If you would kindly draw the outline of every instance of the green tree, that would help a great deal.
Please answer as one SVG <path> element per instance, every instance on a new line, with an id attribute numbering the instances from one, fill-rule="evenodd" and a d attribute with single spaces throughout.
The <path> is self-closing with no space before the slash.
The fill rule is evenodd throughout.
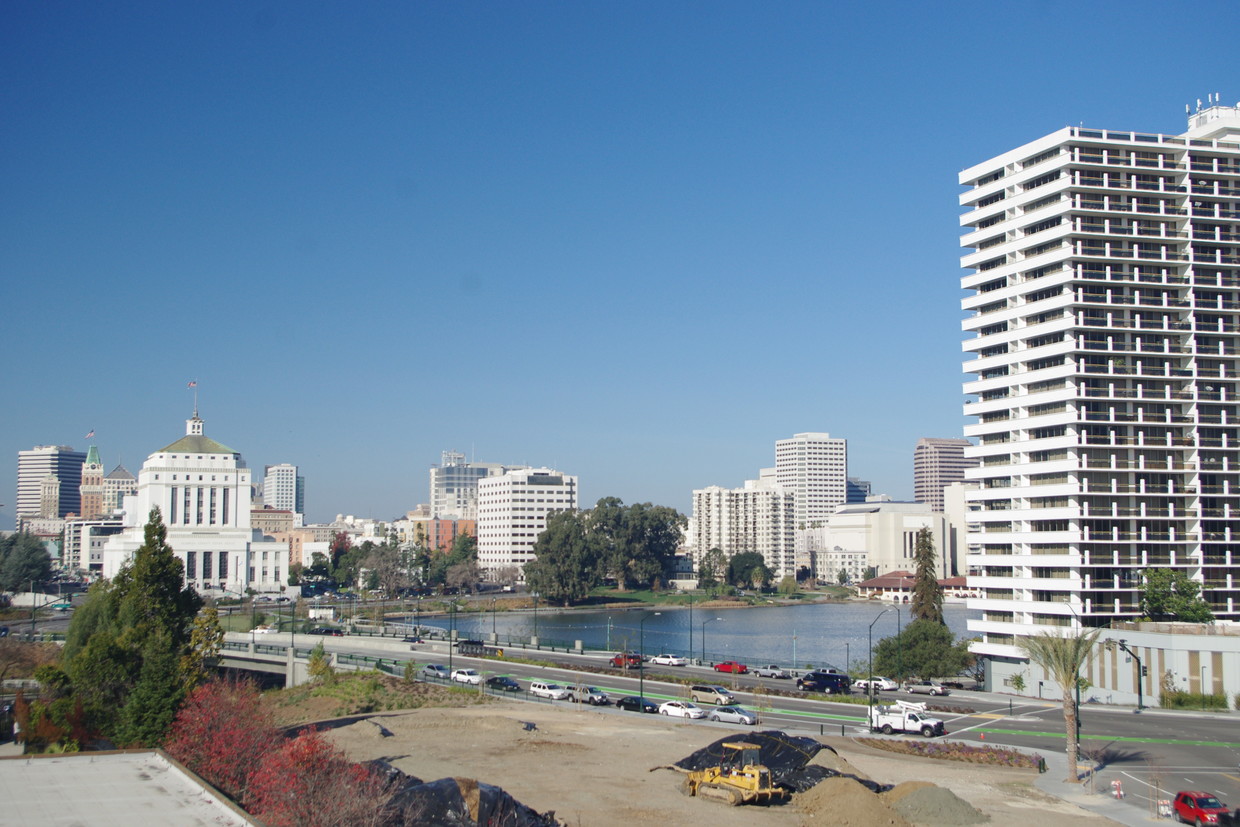
<path id="1" fill-rule="evenodd" d="M 713 589 L 719 585 L 720 581 L 726 578 L 728 567 L 728 559 L 721 549 L 714 547 L 704 553 L 698 563 L 698 586 L 704 589 Z"/>
<path id="2" fill-rule="evenodd" d="M 44 543 L 35 536 L 28 533 L 18 533 L 0 539 L 0 591 L 15 592 L 26 590 L 45 581 L 51 576 L 52 562 Z"/>
<path id="3" fill-rule="evenodd" d="M 307 666 L 309 675 L 313 681 L 324 683 L 330 683 L 334 681 L 335 673 L 330 657 L 326 652 L 321 639 L 311 651 Z"/>
<path id="4" fill-rule="evenodd" d="M 868 566 L 863 569 L 862 578 L 863 581 L 873 579 L 878 576 L 876 566 Z"/>
<path id="5" fill-rule="evenodd" d="M 1023 638 L 1021 645 L 1032 663 L 1042 668 L 1061 690 L 1066 733 L 1069 774 L 1065 781 L 1069 783 L 1078 783 L 1077 763 L 1079 758 L 1078 727 L 1075 693 L 1080 679 L 1080 671 L 1102 630 L 1095 630 L 1062 637 L 1049 633 Z"/>
<path id="6" fill-rule="evenodd" d="M 913 619 L 930 621 L 942 624 L 944 622 L 942 609 L 943 597 L 942 590 L 937 579 L 937 556 L 934 546 L 933 536 L 929 528 L 922 528 L 917 535 L 914 553 L 916 568 L 910 611 Z"/>
<path id="7" fill-rule="evenodd" d="M 186 690 L 190 690 L 208 678 L 210 670 L 216 663 L 224 641 L 224 632 L 220 624 L 218 612 L 214 606 L 208 606 L 193 620 L 188 650 L 182 658 L 181 670 Z"/>
<path id="8" fill-rule="evenodd" d="M 525 564 L 525 577 L 530 590 L 538 593 L 550 601 L 559 601 L 566 607 L 573 601 L 583 599 L 601 579 L 599 546 L 587 535 L 586 520 L 582 514 L 570 511 L 562 511 L 549 516 L 545 530 L 537 538 L 534 548 L 535 559 Z"/>
<path id="9" fill-rule="evenodd" d="M 778 589 L 779 593 L 785 595 L 792 595 L 798 593 L 798 584 L 795 577 L 791 575 L 786 575 L 780 582 Z"/>
<path id="10" fill-rule="evenodd" d="M 305 568 L 303 564 L 299 562 L 294 562 L 289 565 L 288 573 L 287 584 L 291 586 L 295 586 L 301 584 Z"/>
<path id="11" fill-rule="evenodd" d="M 839 585 L 843 586 L 848 584 L 849 580 L 849 575 L 846 569 L 842 568 L 838 572 L 837 577 L 837 581 Z"/>
<path id="12" fill-rule="evenodd" d="M 874 669 L 876 674 L 890 675 L 898 681 L 910 676 L 926 679 L 930 678 L 957 675 L 974 661 L 965 640 L 956 641 L 950 630 L 941 623 L 923 620 L 915 620 L 903 629 L 900 634 L 880 640 L 875 646 L 874 657 Z"/>
<path id="13" fill-rule="evenodd" d="M 1158 621 L 1175 621 L 1197 623 L 1207 623 L 1213 621 L 1214 617 L 1209 605 L 1200 595 L 1200 584 L 1190 578 L 1182 571 L 1165 568 L 1145 569 L 1140 611 L 1147 618 Z"/>
<path id="14" fill-rule="evenodd" d="M 743 552 L 733 556 L 729 562 L 727 579 L 730 584 L 742 588 L 760 588 L 769 583 L 772 578 L 772 573 L 766 565 L 764 556 L 757 552 Z"/>
<path id="15" fill-rule="evenodd" d="M 642 584 L 650 584 L 657 578 L 665 578 L 671 569 L 687 519 L 674 509 L 643 502 L 626 507 L 618 497 L 604 497 L 586 515 L 586 532 L 597 544 L 604 572 L 614 577 L 622 590 Z"/>

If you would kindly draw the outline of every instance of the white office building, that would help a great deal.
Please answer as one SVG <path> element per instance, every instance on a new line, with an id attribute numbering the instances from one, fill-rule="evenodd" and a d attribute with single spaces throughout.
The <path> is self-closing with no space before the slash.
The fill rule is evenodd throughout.
<path id="1" fill-rule="evenodd" d="M 796 573 L 795 495 L 793 491 L 749 480 L 743 488 L 726 489 L 716 485 L 693 491 L 692 545 L 696 564 L 706 552 L 716 547 L 729 557 L 746 552 L 756 552 L 762 555 L 767 566 L 778 580 Z"/>
<path id="2" fill-rule="evenodd" d="M 545 529 L 548 517 L 558 511 L 577 510 L 578 478 L 547 468 L 510 470 L 502 475 L 485 477 L 477 480 L 477 541 L 479 566 L 486 572 L 494 572 L 510 566 L 520 568 L 534 557 L 533 548 L 538 535 Z"/>
<path id="3" fill-rule="evenodd" d="M 812 522 L 826 521 L 834 510 L 847 501 L 847 443 L 845 439 L 833 438 L 827 433 L 801 433 L 776 442 L 776 481 L 779 486 L 794 493 L 796 523 L 808 527 Z"/>
<path id="4" fill-rule="evenodd" d="M 1240 107 L 1213 105 L 1189 115 L 1189 130 L 1180 136 L 1068 126 L 961 172 L 963 269 L 965 353 L 967 435 L 979 444 L 965 451 L 981 463 L 965 475 L 978 486 L 969 490 L 969 584 L 985 595 L 968 605 L 985 613 L 969 627 L 983 639 L 972 648 L 1002 670 L 1023 661 L 1020 638 L 1058 627 L 1098 626 L 1138 618 L 1143 569 L 1173 567 L 1198 581 L 1217 618 L 1240 618 L 1240 362 Z"/>
<path id="5" fill-rule="evenodd" d="M 203 435 L 203 421 L 196 413 L 187 422 L 187 435 L 149 456 L 138 475 L 137 493 L 123 499 L 123 532 L 108 539 L 103 549 L 103 576 L 113 578 L 144 542 L 144 529 L 152 509 L 158 507 L 167 530 L 166 542 L 185 566 L 186 579 L 200 591 L 223 590 L 237 595 L 249 588 L 265 592 L 279 591 L 285 586 L 288 570 L 288 543 L 257 540 L 251 528 L 250 473 L 239 453 Z"/>
<path id="6" fill-rule="evenodd" d="M 305 478 L 299 474 L 298 466 L 289 464 L 267 465 L 264 470 L 263 493 L 263 502 L 265 507 L 275 510 L 292 512 L 295 516 L 294 522 L 298 527 L 304 523 L 305 503 Z"/>
<path id="7" fill-rule="evenodd" d="M 477 514 L 478 484 L 481 479 L 502 475 L 511 471 L 527 470 L 529 466 L 468 462 L 461 452 L 443 451 L 439 466 L 432 466 L 429 473 L 430 479 L 431 516 L 439 519 L 474 520 Z"/>
<path id="8" fill-rule="evenodd" d="M 57 518 L 81 512 L 81 500 L 82 470 L 87 453 L 73 450 L 70 446 L 36 446 L 31 449 L 18 452 L 18 469 L 16 513 L 19 523 L 22 518 Z"/>

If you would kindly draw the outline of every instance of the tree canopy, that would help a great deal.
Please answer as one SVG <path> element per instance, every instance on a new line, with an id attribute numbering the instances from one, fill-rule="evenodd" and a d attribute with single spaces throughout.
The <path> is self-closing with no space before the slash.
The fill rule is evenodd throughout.
<path id="1" fill-rule="evenodd" d="M 1140 611 L 1147 618 L 1158 621 L 1175 621 L 1197 623 L 1207 623 L 1213 621 L 1214 617 L 1209 605 L 1200 595 L 1200 584 L 1190 578 L 1182 571 L 1165 568 L 1145 569 Z"/>
<path id="2" fill-rule="evenodd" d="M 924 679 L 957 675 L 974 661 L 966 640 L 955 640 L 951 631 L 943 623 L 927 620 L 914 620 L 897 635 L 880 640 L 875 646 L 873 667 L 875 674 L 892 675 L 897 681 L 912 675 Z"/>
<path id="3" fill-rule="evenodd" d="M 16 533 L 0 539 L 0 591 L 15 592 L 31 589 L 31 583 L 38 585 L 51 577 L 52 562 L 44 543 L 35 536 L 28 533 Z"/>
<path id="4" fill-rule="evenodd" d="M 1078 783 L 1077 768 L 1078 747 L 1077 718 L 1079 711 L 1076 707 L 1074 692 L 1077 687 L 1081 669 L 1100 633 L 1099 629 L 1061 637 L 1051 633 L 1022 638 L 1021 645 L 1029 657 L 1030 662 L 1042 668 L 1061 690 L 1067 740 L 1068 776 L 1065 781 L 1069 783 Z"/>
<path id="5" fill-rule="evenodd" d="M 762 588 L 768 585 L 773 577 L 773 573 L 766 564 L 764 556 L 757 552 L 742 552 L 732 556 L 728 564 L 728 571 L 727 578 L 729 583 L 740 588 Z"/>
<path id="6" fill-rule="evenodd" d="M 923 527 L 917 534 L 914 555 L 916 565 L 915 578 L 910 609 L 912 619 L 931 621 L 941 624 L 944 622 L 942 609 L 943 597 L 942 590 L 937 579 L 937 556 L 934 546 L 933 536 L 929 528 Z"/>

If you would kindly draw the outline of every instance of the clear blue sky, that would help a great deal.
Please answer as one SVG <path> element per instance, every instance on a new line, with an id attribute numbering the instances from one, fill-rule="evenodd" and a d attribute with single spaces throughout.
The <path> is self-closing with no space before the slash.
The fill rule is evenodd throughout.
<path id="1" fill-rule="evenodd" d="M 389 519 L 427 499 L 427 468 L 448 448 L 488 461 L 549 465 L 580 476 L 584 504 L 609 495 L 689 509 L 694 487 L 739 485 L 773 462 L 774 440 L 808 430 L 849 439 L 851 472 L 897 498 L 911 498 L 911 451 L 919 436 L 959 436 L 962 426 L 957 171 L 1068 124 L 1181 133 L 1184 104 L 1220 91 L 1225 102 L 1238 100 L 1235 35 L 1240 9 L 1234 2 L 1160 3 L 511 3 L 101 3 L 12 0 L 0 11 L 0 295 L 5 313 L 0 418 L 0 512 L 11 527 L 18 451 L 40 443 L 84 447 L 92 427 L 105 464 L 138 470 L 146 456 L 182 435 L 196 377 L 207 434 L 241 452 L 252 468 L 284 461 L 304 467 L 311 520 L 346 512 Z"/>

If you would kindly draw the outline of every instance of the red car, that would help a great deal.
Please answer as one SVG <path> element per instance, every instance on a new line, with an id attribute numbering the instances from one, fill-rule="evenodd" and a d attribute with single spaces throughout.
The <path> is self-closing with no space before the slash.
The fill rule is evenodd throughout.
<path id="1" fill-rule="evenodd" d="M 613 667 L 618 668 L 640 668 L 642 664 L 642 659 L 640 655 L 632 653 L 620 653 L 612 657 L 610 662 Z"/>
<path id="2" fill-rule="evenodd" d="M 1173 803 L 1173 811 L 1178 820 L 1187 824 L 1201 825 L 1212 824 L 1229 824 L 1229 810 L 1214 795 L 1201 791 L 1182 791 L 1177 793 Z"/>
<path id="3" fill-rule="evenodd" d="M 726 672 L 738 674 L 744 674 L 748 672 L 748 667 L 744 664 L 734 661 L 727 661 L 715 664 L 713 668 L 717 671 L 722 672 Z"/>

